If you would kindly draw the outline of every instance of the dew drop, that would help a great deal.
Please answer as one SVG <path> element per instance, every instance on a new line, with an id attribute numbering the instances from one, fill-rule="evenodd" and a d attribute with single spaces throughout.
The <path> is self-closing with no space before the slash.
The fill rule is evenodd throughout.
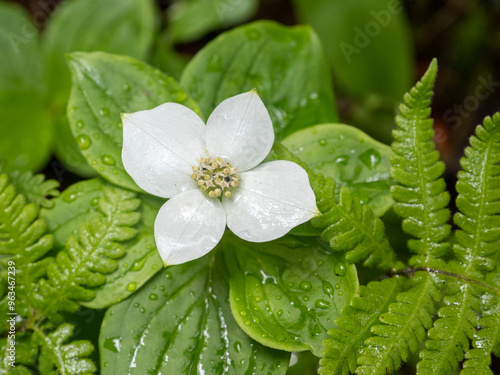
<path id="1" fill-rule="evenodd" d="M 319 142 L 320 146 L 326 146 L 327 144 L 327 140 L 325 139 L 320 139 Z"/>
<path id="2" fill-rule="evenodd" d="M 338 283 L 335 284 L 335 289 L 340 289 L 341 285 Z"/>
<path id="3" fill-rule="evenodd" d="M 238 297 L 236 297 L 235 300 L 236 302 L 240 302 L 242 300 Z"/>
<path id="4" fill-rule="evenodd" d="M 339 291 L 338 294 L 340 296 L 341 296 L 345 293 L 343 291 Z"/>
<path id="5" fill-rule="evenodd" d="M 108 155 L 103 155 L 101 158 L 101 159 L 104 164 L 111 165 L 115 165 L 115 160 L 112 156 Z"/>
<path id="6" fill-rule="evenodd" d="M 332 285 L 327 281 L 323 281 L 322 284 L 322 286 L 324 293 L 333 298 L 334 293 Z"/>
<path id="7" fill-rule="evenodd" d="M 235 351 L 239 353 L 241 351 L 242 347 L 241 343 L 237 341 L 234 343 L 234 347 Z"/>
<path id="8" fill-rule="evenodd" d="M 99 114 L 102 116 L 108 116 L 109 114 L 109 109 L 104 107 L 100 109 Z"/>
<path id="9" fill-rule="evenodd" d="M 327 309 L 331 306 L 329 302 L 323 299 L 318 299 L 315 303 L 315 307 L 318 308 L 323 309 Z"/>
<path id="10" fill-rule="evenodd" d="M 318 268 L 319 267 L 323 265 L 324 263 L 324 261 L 322 260 L 318 260 L 317 263 Z"/>
<path id="11" fill-rule="evenodd" d="M 334 272 L 337 276 L 344 276 L 346 274 L 347 270 L 344 264 L 340 263 L 339 263 L 335 265 Z"/>
<path id="12" fill-rule="evenodd" d="M 134 305 L 134 307 L 138 307 L 141 305 L 138 303 L 134 303 L 133 307 Z"/>
<path id="13" fill-rule="evenodd" d="M 83 128 L 84 124 L 83 121 L 80 120 L 76 122 L 76 126 L 79 128 Z"/>
<path id="14" fill-rule="evenodd" d="M 305 291 L 307 291 L 311 289 L 312 287 L 311 283 L 307 281 L 304 281 L 300 283 L 300 288 Z"/>
<path id="15" fill-rule="evenodd" d="M 262 301 L 261 300 L 261 298 L 259 297 L 255 297 L 255 301 L 258 302 Z"/>
<path id="16" fill-rule="evenodd" d="M 359 157 L 363 164 L 370 169 L 373 169 L 380 163 L 381 159 L 381 154 L 376 150 L 372 148 L 370 148 L 361 154 Z"/>
<path id="17" fill-rule="evenodd" d="M 173 277 L 171 272 L 166 272 L 165 274 L 165 278 L 170 280 L 170 279 L 174 278 Z"/>
<path id="18" fill-rule="evenodd" d="M 146 311 L 144 307 L 142 307 L 142 309 L 141 307 L 139 311 L 142 313 L 146 313 L 144 312 Z"/>
<path id="19" fill-rule="evenodd" d="M 256 317 L 258 316 L 253 316 L 252 319 L 254 323 L 259 324 L 260 322 L 260 318 Z"/>
<path id="20" fill-rule="evenodd" d="M 100 198 L 96 197 L 92 199 L 90 203 L 91 206 L 96 206 L 98 204 L 99 200 L 99 199 Z"/>
<path id="21" fill-rule="evenodd" d="M 283 310 L 279 309 L 276 314 L 277 314 L 278 318 L 279 317 L 283 315 Z"/>
<path id="22" fill-rule="evenodd" d="M 246 321 L 243 323 L 247 326 L 250 326 L 251 322 L 247 320 L 248 321 Z"/>
<path id="23" fill-rule="evenodd" d="M 158 295 L 154 293 L 152 293 L 149 295 L 149 299 L 153 301 L 157 300 L 158 299 Z"/>
<path id="24" fill-rule="evenodd" d="M 340 155 L 335 159 L 335 163 L 343 165 L 347 165 L 349 160 L 349 156 L 345 155 Z"/>
<path id="25" fill-rule="evenodd" d="M 241 311 L 239 312 L 240 316 L 242 316 L 243 317 L 247 315 L 246 311 Z"/>
<path id="26" fill-rule="evenodd" d="M 136 282 L 132 282 L 130 283 L 126 286 L 126 290 L 132 292 L 136 290 Z"/>
<path id="27" fill-rule="evenodd" d="M 76 140 L 78 145 L 81 150 L 85 150 L 89 148 L 90 147 L 92 142 L 91 143 L 90 137 L 84 134 L 80 134 L 80 135 L 76 137 Z"/>

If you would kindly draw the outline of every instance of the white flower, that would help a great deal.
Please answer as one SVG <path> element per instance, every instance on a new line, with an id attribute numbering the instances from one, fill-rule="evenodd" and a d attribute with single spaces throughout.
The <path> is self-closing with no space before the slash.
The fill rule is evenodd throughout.
<path id="1" fill-rule="evenodd" d="M 174 103 L 165 103 L 153 109 L 123 115 L 123 147 L 122 156 L 124 167 L 140 188 L 154 195 L 170 199 L 161 207 L 155 222 L 154 230 L 157 247 L 165 265 L 180 264 L 203 256 L 216 246 L 222 237 L 226 226 L 235 234 L 245 240 L 255 242 L 269 241 L 281 237 L 294 227 L 309 220 L 318 213 L 313 192 L 310 186 L 306 172 L 297 164 L 287 161 L 272 161 L 259 165 L 269 153 L 274 141 L 272 122 L 266 109 L 256 92 L 252 91 L 225 100 L 215 109 L 209 118 L 206 126 L 197 114 L 187 107 Z"/>

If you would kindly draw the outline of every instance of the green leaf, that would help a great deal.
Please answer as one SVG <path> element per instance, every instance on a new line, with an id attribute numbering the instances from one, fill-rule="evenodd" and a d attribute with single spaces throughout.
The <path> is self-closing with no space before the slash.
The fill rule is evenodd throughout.
<path id="1" fill-rule="evenodd" d="M 329 74 L 320 44 L 316 35 L 309 27 L 299 26 L 293 28 L 266 21 L 260 21 L 234 29 L 221 35 L 200 51 L 191 61 L 186 68 L 181 79 L 181 84 L 199 104 L 206 118 L 220 102 L 227 98 L 256 88 L 271 116 L 277 137 L 281 138 L 301 128 L 320 123 L 335 122 L 337 118 Z"/>
<path id="2" fill-rule="evenodd" d="M 442 177 L 445 167 L 444 163 L 439 160 L 439 154 L 436 150 L 432 139 L 434 133 L 432 128 L 433 122 L 429 117 L 431 112 L 430 105 L 433 92 L 433 87 L 437 72 L 437 61 L 433 60 L 423 78 L 404 97 L 404 102 L 400 106 L 400 114 L 396 118 L 398 129 L 393 131 L 394 141 L 392 148 L 394 153 L 391 159 L 392 168 L 391 173 L 398 184 L 392 186 L 391 192 L 396 203 L 393 208 L 397 214 L 404 218 L 402 226 L 404 231 L 417 238 L 409 240 L 408 247 L 417 254 L 410 261 L 410 265 L 421 266 L 428 266 L 447 253 L 450 245 L 446 240 L 450 233 L 450 225 L 446 224 L 451 216 L 447 207 L 449 200 L 449 194 L 445 191 L 446 183 Z"/>
<path id="3" fill-rule="evenodd" d="M 359 291 L 359 296 L 353 298 L 350 304 L 344 307 L 341 312 L 341 316 L 334 321 L 336 327 L 332 329 L 328 332 L 331 337 L 323 342 L 325 350 L 324 355 L 320 362 L 319 374 L 324 375 L 337 374 L 347 375 L 356 371 L 357 365 L 357 359 L 360 355 L 360 351 L 366 339 L 371 336 L 371 327 L 378 322 L 379 317 L 389 306 L 395 299 L 397 294 L 401 291 L 404 279 L 400 278 L 390 278 L 377 282 L 371 282 L 366 286 L 360 286 Z"/>
<path id="4" fill-rule="evenodd" d="M 40 356 L 38 362 L 38 369 L 41 375 L 51 375 L 55 374 L 66 375 L 88 375 L 96 373 L 97 369 L 95 365 L 91 360 L 87 358 L 92 352 L 94 348 L 90 342 L 81 340 L 66 343 L 72 336 L 74 329 L 73 325 L 65 323 L 61 325 L 53 332 L 46 334 L 40 329 L 36 329 L 35 338 L 41 347 Z"/>
<path id="5" fill-rule="evenodd" d="M 108 309 L 102 325 L 99 343 L 103 375 L 116 374 L 141 375 L 147 373 L 177 374 L 190 373 L 232 374 L 284 374 L 288 365 L 289 354 L 264 347 L 250 339 L 238 326 L 234 320 L 229 306 L 228 273 L 224 263 L 223 254 L 216 250 L 202 258 L 177 266 L 166 268 L 152 279 L 136 293 L 124 301 Z"/>
<path id="6" fill-rule="evenodd" d="M 50 93 L 56 97 L 58 103 L 65 104 L 69 94 L 71 81 L 69 71 L 64 57 L 66 53 L 77 51 L 101 51 L 131 56 L 138 59 L 144 59 L 152 44 L 156 28 L 155 6 L 152 0 L 137 1 L 133 0 L 108 0 L 104 2 L 97 0 L 70 0 L 63 3 L 56 9 L 48 23 L 44 36 L 44 50 L 47 69 L 47 81 Z"/>
<path id="7" fill-rule="evenodd" d="M 90 289 L 100 286 L 106 282 L 105 274 L 109 274 L 117 270 L 118 265 L 115 259 L 123 257 L 127 251 L 120 243 L 131 239 L 136 235 L 136 231 L 132 228 L 139 220 L 140 214 L 136 211 L 140 204 L 140 200 L 136 198 L 134 193 L 116 187 L 104 186 L 102 197 L 97 200 L 98 211 L 90 215 L 87 222 L 77 227 L 74 233 L 67 240 L 65 249 L 58 252 L 55 263 L 51 264 L 47 269 L 48 281 L 41 279 L 39 287 L 40 300 L 43 305 L 40 313 L 52 319 L 58 319 L 57 313 L 63 311 L 76 311 L 80 300 L 87 301 L 92 300 L 96 294 Z"/>
<path id="8" fill-rule="evenodd" d="M 141 195 L 140 220 L 134 227 L 137 232 L 136 236 L 130 240 L 120 243 L 126 250 L 126 254 L 122 258 L 116 259 L 118 267 L 114 272 L 106 275 L 106 283 L 96 288 L 92 289 L 96 297 L 90 301 L 80 302 L 81 304 L 91 308 L 103 308 L 123 300 L 139 288 L 161 269 L 163 265 L 156 248 L 153 231 L 154 221 L 163 200 L 154 198 L 147 195 Z M 97 178 L 74 184 L 64 191 L 60 197 L 54 200 L 55 205 L 53 209 L 42 211 L 42 216 L 47 222 L 49 229 L 54 235 L 56 248 L 64 247 L 66 239 L 73 233 L 74 229 L 87 222 L 96 211 L 98 202 L 103 196 L 103 188 L 110 185 L 102 179 Z"/>
<path id="9" fill-rule="evenodd" d="M 390 176 L 390 157 L 392 153 L 391 148 L 373 139 L 358 129 L 347 125 L 337 124 L 324 124 L 315 126 L 295 132 L 283 140 L 283 144 L 296 156 L 313 168 L 326 176 L 333 177 L 337 184 L 337 197 L 341 187 L 346 186 L 360 198 L 361 203 L 370 206 L 376 215 L 380 216 L 392 206 L 393 202 L 390 192 L 390 186 L 393 182 Z"/>
<path id="10" fill-rule="evenodd" d="M 64 57 L 66 53 L 77 51 L 103 51 L 131 56 L 142 60 L 146 58 L 152 45 L 157 26 L 155 11 L 155 6 L 152 0 L 137 1 L 133 0 L 109 0 L 104 2 L 99 0 L 70 0 L 60 4 L 47 24 L 47 28 L 44 37 L 44 58 L 47 68 L 47 81 L 57 134 L 55 145 L 56 156 L 68 168 L 73 172 L 87 177 L 95 174 L 81 154 L 71 133 L 66 115 L 66 109 L 71 86 L 71 76 Z"/>
<path id="11" fill-rule="evenodd" d="M 142 192 L 124 169 L 121 158 L 123 136 L 122 131 L 121 113 L 129 113 L 152 108 L 167 102 L 176 102 L 187 106 L 198 112 L 196 104 L 182 91 L 174 80 L 148 65 L 128 57 L 112 55 L 104 53 L 97 52 L 93 53 L 72 53 L 68 59 L 73 75 L 73 84 L 69 103 L 68 116 L 72 131 L 84 156 L 93 168 L 105 179 L 120 186 L 137 191 Z"/>
<path id="12" fill-rule="evenodd" d="M 341 87 L 353 96 L 364 96 L 376 94 L 391 98 L 395 103 L 411 85 L 412 74 L 414 70 L 412 64 L 412 45 L 409 27 L 405 18 L 403 5 L 399 2 L 391 0 L 360 0 L 354 1 L 332 0 L 294 0 L 300 18 L 307 23 L 311 24 L 323 43 L 334 73 L 334 77 Z"/>
<path id="13" fill-rule="evenodd" d="M 50 198 L 59 196 L 59 182 L 52 180 L 46 180 L 44 174 L 39 174 L 33 175 L 33 172 L 26 172 L 22 173 L 18 171 L 15 171 L 9 174 L 10 181 L 18 193 L 23 194 L 28 201 L 35 204 L 39 208 L 44 207 L 49 208 L 53 206 L 53 202 Z"/>
<path id="14" fill-rule="evenodd" d="M 44 104 L 44 96 L 45 92 L 43 72 L 45 67 L 39 57 L 39 40 L 38 31 L 30 21 L 27 14 L 19 7 L 13 4 L 0 2 L 0 48 L 2 55 L 0 62 L 0 135 L 0 160 L 5 162 L 4 168 L 9 171 L 16 170 L 26 171 L 40 169 L 46 162 L 50 153 L 52 130 Z"/>
<path id="15" fill-rule="evenodd" d="M 43 219 L 38 218 L 38 207 L 33 203 L 27 203 L 23 195 L 17 194 L 14 186 L 10 183 L 6 174 L 1 174 L 0 179 L 0 254 L 5 256 L 1 258 L 2 274 L 12 270 L 7 267 L 14 268 L 16 302 L 14 312 L 23 317 L 27 317 L 30 312 L 30 305 L 33 301 L 34 283 L 45 274 L 47 266 L 51 263 L 51 258 L 42 258 L 51 250 L 54 241 L 52 234 L 46 234 L 46 225 Z M 3 311 L 8 302 L 8 298 L 4 297 L 0 302 Z"/>
<path id="16" fill-rule="evenodd" d="M 328 337 L 327 330 L 334 327 L 333 321 L 340 315 L 340 310 L 349 303 L 358 286 L 358 281 L 355 267 L 346 263 L 342 256 L 326 254 L 314 240 L 306 241 L 297 238 L 287 237 L 263 244 L 245 242 L 227 233 L 223 243 L 229 274 L 231 310 L 240 327 L 251 337 L 266 346 L 287 351 L 299 351 L 310 350 L 319 358 L 323 353 L 322 341 Z"/>
<path id="17" fill-rule="evenodd" d="M 223 28 L 227 28 L 246 21 L 257 11 L 258 4 L 258 0 L 177 0 L 173 4 L 167 11 L 168 27 L 169 34 L 173 41 L 180 42 L 188 42 L 199 38 L 211 31 Z"/>

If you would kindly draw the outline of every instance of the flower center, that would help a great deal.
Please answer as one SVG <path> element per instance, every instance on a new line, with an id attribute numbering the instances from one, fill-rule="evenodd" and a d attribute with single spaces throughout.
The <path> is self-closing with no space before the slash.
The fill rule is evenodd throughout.
<path id="1" fill-rule="evenodd" d="M 211 197 L 219 197 L 223 195 L 226 197 L 231 197 L 231 188 L 235 188 L 239 182 L 239 176 L 236 168 L 231 166 L 231 163 L 226 162 L 219 158 L 214 159 L 211 157 L 206 158 L 201 158 L 198 166 L 194 166 L 193 165 L 191 179 L 196 180 L 202 191 L 206 192 Z"/>

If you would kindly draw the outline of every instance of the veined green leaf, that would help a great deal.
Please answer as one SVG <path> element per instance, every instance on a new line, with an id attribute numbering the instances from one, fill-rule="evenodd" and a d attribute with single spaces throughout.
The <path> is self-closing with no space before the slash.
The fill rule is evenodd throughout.
<path id="1" fill-rule="evenodd" d="M 390 192 L 392 181 L 390 174 L 390 157 L 392 153 L 391 148 L 373 139 L 358 129 L 347 125 L 337 124 L 325 124 L 311 127 L 295 132 L 283 140 L 283 144 L 296 156 L 305 162 L 311 167 L 329 177 L 333 177 L 337 184 L 336 195 L 338 196 L 341 187 L 346 186 L 360 198 L 361 203 L 370 206 L 376 215 L 380 216 L 392 206 L 393 202 Z"/>
<path id="2" fill-rule="evenodd" d="M 72 131 L 84 156 L 93 168 L 105 179 L 120 186 L 137 191 L 142 192 L 124 169 L 121 158 L 123 136 L 122 125 L 120 114 L 150 109 L 166 102 L 176 102 L 187 106 L 198 112 L 198 107 L 179 87 L 175 81 L 158 70 L 146 64 L 128 57 L 120 56 L 97 52 L 93 53 L 78 53 L 70 54 L 69 62 L 73 75 L 73 85 L 69 102 L 68 115 Z"/>
<path id="3" fill-rule="evenodd" d="M 262 21 L 236 28 L 223 34 L 210 43 L 193 58 L 186 68 L 181 79 L 181 85 L 199 104 L 206 118 L 220 102 L 227 98 L 256 88 L 271 116 L 277 137 L 281 138 L 297 130 L 311 125 L 336 121 L 337 118 L 328 68 L 324 59 L 322 48 L 316 35 L 309 27 L 301 26 L 290 28 L 266 21 Z"/>
<path id="4" fill-rule="evenodd" d="M 81 302 L 81 304 L 91 308 L 102 308 L 121 301 L 137 290 L 162 268 L 162 262 L 157 251 L 153 233 L 153 227 L 155 218 L 163 200 L 140 194 L 141 204 L 139 211 L 141 215 L 140 221 L 134 227 L 137 233 L 133 239 L 120 243 L 126 250 L 126 255 L 116 260 L 118 267 L 114 272 L 106 275 L 106 283 L 94 289 L 95 297 L 89 301 Z M 74 184 L 64 191 L 60 197 L 54 200 L 55 205 L 53 209 L 42 211 L 42 217 L 46 220 L 50 230 L 54 235 L 56 248 L 64 247 L 66 239 L 73 233 L 74 229 L 87 222 L 96 211 L 98 202 L 103 195 L 104 186 L 111 186 L 102 179 L 96 178 Z"/>
<path id="5" fill-rule="evenodd" d="M 237 325 L 231 313 L 229 302 L 228 274 L 221 251 L 216 250 L 199 259 L 177 266 L 168 267 L 158 274 L 137 292 L 126 300 L 108 309 L 101 330 L 99 344 L 101 355 L 102 375 L 119 374 L 141 375 L 147 373 L 179 374 L 188 373 L 237 374 L 285 374 L 289 360 L 289 354 L 264 347 L 250 339 Z"/>
<path id="6" fill-rule="evenodd" d="M 349 302 L 357 290 L 358 281 L 355 267 L 347 263 L 341 255 L 332 255 L 324 252 L 315 240 L 306 241 L 288 236 L 265 244 L 244 242 L 233 235 L 226 234 L 222 242 L 229 272 L 231 310 L 240 327 L 251 337 L 262 344 L 273 348 L 290 351 L 310 350 L 319 358 L 323 351 L 322 341 L 328 337 L 327 330 L 334 327 L 333 321 L 340 315 L 340 310 Z"/>

